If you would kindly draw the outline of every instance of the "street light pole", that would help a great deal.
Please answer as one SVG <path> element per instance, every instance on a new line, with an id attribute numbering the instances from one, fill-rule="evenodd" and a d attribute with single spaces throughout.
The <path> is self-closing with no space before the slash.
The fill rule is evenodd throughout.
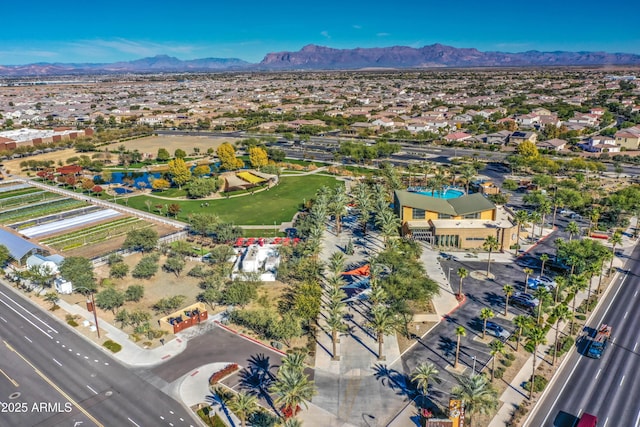
<path id="1" fill-rule="evenodd" d="M 454 269 L 451 267 L 449 267 L 448 272 L 448 282 L 450 285 L 450 281 L 451 271 Z"/>
<path id="2" fill-rule="evenodd" d="M 473 356 L 473 361 L 472 376 L 475 376 L 475 372 L 476 362 L 476 356 Z"/>
<path id="3" fill-rule="evenodd" d="M 97 314 L 97 308 L 95 303 L 94 292 L 94 291 L 88 288 L 84 287 L 75 287 L 76 290 L 84 289 L 90 292 L 90 294 L 91 300 L 87 299 L 86 304 L 87 302 L 87 308 L 91 308 L 92 309 L 88 311 L 93 311 L 94 317 L 94 322 L 96 327 L 97 337 L 100 338 L 100 333 Z"/>

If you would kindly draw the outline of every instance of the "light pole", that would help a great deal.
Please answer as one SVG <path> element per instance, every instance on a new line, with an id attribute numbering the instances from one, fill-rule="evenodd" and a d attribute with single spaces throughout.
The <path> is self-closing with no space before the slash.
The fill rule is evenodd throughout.
<path id="1" fill-rule="evenodd" d="M 450 285 L 451 278 L 450 280 L 451 272 L 454 269 L 451 267 L 449 267 L 448 272 L 448 282 Z"/>
<path id="2" fill-rule="evenodd" d="M 86 299 L 87 310 L 91 312 L 92 311 L 94 315 L 94 320 L 96 328 L 96 330 L 98 338 L 100 338 L 100 333 L 98 321 L 96 305 L 95 304 L 94 291 L 91 289 L 84 287 L 73 287 L 77 290 L 83 289 L 89 291 L 90 293 L 90 299 Z"/>

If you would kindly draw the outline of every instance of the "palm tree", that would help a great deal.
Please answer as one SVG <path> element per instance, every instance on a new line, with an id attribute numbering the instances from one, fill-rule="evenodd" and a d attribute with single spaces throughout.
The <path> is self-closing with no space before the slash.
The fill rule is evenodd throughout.
<path id="1" fill-rule="evenodd" d="M 550 259 L 549 255 L 545 253 L 544 253 L 539 257 L 542 264 L 541 267 L 541 271 L 540 275 L 543 276 L 544 274 L 545 263 Z"/>
<path id="2" fill-rule="evenodd" d="M 573 327 L 575 319 L 576 307 L 575 308 L 577 294 L 578 292 L 586 290 L 587 288 L 586 278 L 582 275 L 572 275 L 569 279 L 569 283 L 570 289 L 573 294 L 572 303 L 572 314 L 570 326 L 570 333 L 573 334 Z"/>
<path id="3" fill-rule="evenodd" d="M 541 222 L 542 216 L 540 212 L 538 211 L 534 211 L 529 214 L 529 219 L 532 223 L 532 230 L 531 237 L 535 239 L 535 225 Z M 542 233 L 542 226 L 541 228 L 541 235 Z"/>
<path id="4" fill-rule="evenodd" d="M 439 373 L 439 371 L 433 363 L 429 362 L 424 362 L 416 367 L 414 371 L 411 376 L 411 380 L 415 383 L 417 388 L 421 393 L 423 397 L 426 397 L 428 393 L 428 388 L 429 382 L 433 379 L 437 381 L 437 377 L 436 377 Z"/>
<path id="5" fill-rule="evenodd" d="M 588 229 L 587 236 L 590 236 L 592 228 L 597 228 L 598 221 L 600 217 L 600 213 L 599 209 L 595 208 L 593 208 L 589 217 L 590 220 Z"/>
<path id="6" fill-rule="evenodd" d="M 535 371 L 536 367 L 537 355 L 538 346 L 546 344 L 546 334 L 544 328 L 537 326 L 535 326 L 529 330 L 527 334 L 527 343 L 533 346 L 533 368 L 530 386 L 529 400 L 531 400 L 533 393 L 535 382 Z"/>
<path id="7" fill-rule="evenodd" d="M 484 339 L 486 336 L 486 325 L 488 320 L 494 317 L 495 317 L 495 313 L 489 308 L 485 308 L 487 307 L 481 309 L 480 314 L 480 318 L 483 322 L 483 331 L 482 338 Z"/>
<path id="8" fill-rule="evenodd" d="M 492 235 L 486 237 L 484 241 L 482 246 L 485 251 L 488 251 L 487 272 L 486 273 L 488 278 L 490 275 L 490 268 L 491 256 L 492 252 L 498 249 L 499 245 L 498 241 L 496 237 Z"/>
<path id="9" fill-rule="evenodd" d="M 526 293 L 528 290 L 528 280 L 530 275 L 534 272 L 533 269 L 529 268 L 524 268 L 523 271 L 525 274 L 525 283 L 524 292 Z"/>
<path id="10" fill-rule="evenodd" d="M 613 254 L 608 251 L 601 254 L 601 268 L 598 285 L 597 290 L 598 295 L 602 292 L 601 288 L 602 284 L 602 280 L 604 273 L 604 268 L 605 262 L 613 258 Z"/>
<path id="11" fill-rule="evenodd" d="M 516 351 L 517 352 L 519 348 L 521 338 L 524 333 L 529 327 L 531 322 L 531 318 L 523 315 L 519 315 L 514 318 L 514 324 L 517 328 Z"/>
<path id="12" fill-rule="evenodd" d="M 538 207 L 537 211 L 539 212 L 540 216 L 540 232 L 539 237 L 542 237 L 545 219 L 545 216 L 549 214 L 551 211 L 551 204 L 549 200 L 547 199 L 543 199 Z"/>
<path id="13" fill-rule="evenodd" d="M 558 344 L 559 326 L 561 322 L 566 321 L 571 316 L 571 312 L 566 304 L 562 303 L 553 308 L 552 315 L 556 320 L 556 327 L 555 338 L 554 351 L 552 363 L 552 366 L 555 365 L 556 359 L 557 358 Z"/>
<path id="14" fill-rule="evenodd" d="M 567 284 L 567 281 L 566 277 L 562 276 L 556 276 L 555 279 L 556 285 L 554 293 L 554 304 L 557 304 L 561 289 L 563 291 Z"/>
<path id="15" fill-rule="evenodd" d="M 529 217 L 528 212 L 523 210 L 521 210 L 516 212 L 514 216 L 514 220 L 516 223 L 518 227 L 517 232 L 516 244 L 516 248 L 515 255 L 518 255 L 518 249 L 520 246 L 520 240 L 522 225 L 527 223 L 526 222 L 528 221 Z"/>
<path id="16" fill-rule="evenodd" d="M 242 427 L 245 427 L 247 418 L 254 412 L 258 409 L 257 400 L 256 396 L 250 395 L 240 392 L 235 394 L 232 399 L 228 402 L 228 406 L 231 411 L 237 416 L 240 421 Z"/>
<path id="17" fill-rule="evenodd" d="M 329 264 L 330 270 L 334 275 L 338 275 L 343 272 L 344 268 L 345 260 L 345 255 L 341 251 L 337 251 L 332 253 L 329 259 Z"/>
<path id="18" fill-rule="evenodd" d="M 460 177 L 462 181 L 465 185 L 465 193 L 468 194 L 469 192 L 469 186 L 476 174 L 476 170 L 472 166 L 468 165 L 461 170 L 461 177 Z"/>
<path id="19" fill-rule="evenodd" d="M 276 425 L 280 427 L 302 427 L 302 421 L 299 420 L 295 418 L 290 418 L 279 421 Z"/>
<path id="20" fill-rule="evenodd" d="M 389 308 L 381 305 L 376 305 L 371 311 L 371 316 L 369 322 L 369 326 L 373 329 L 377 336 L 378 346 L 378 360 L 385 360 L 383 353 L 384 335 L 393 332 L 397 326 L 397 320 Z"/>
<path id="21" fill-rule="evenodd" d="M 333 360 L 338 360 L 341 358 L 337 353 L 338 334 L 341 332 L 345 332 L 348 329 L 346 325 L 343 320 L 343 314 L 341 310 L 330 310 L 328 316 L 326 320 L 327 325 L 331 331 L 332 343 L 332 350 Z"/>
<path id="22" fill-rule="evenodd" d="M 314 382 L 309 380 L 308 375 L 304 374 L 301 370 L 287 369 L 280 368 L 274 382 L 268 390 L 275 395 L 275 403 L 282 406 L 286 414 L 287 413 L 295 414 L 300 403 L 307 407 L 307 401 L 311 399 L 317 392 Z"/>
<path id="23" fill-rule="evenodd" d="M 342 216 L 346 214 L 347 210 L 347 204 L 349 203 L 349 199 L 343 186 L 337 186 L 334 190 L 331 196 L 329 205 L 331 213 L 335 216 L 336 231 L 336 235 L 340 234 L 342 227 Z"/>
<path id="24" fill-rule="evenodd" d="M 371 217 L 371 213 L 373 206 L 370 188 L 366 183 L 360 183 L 353 188 L 354 199 L 355 203 L 358 208 L 360 216 L 360 222 L 363 228 L 363 235 L 366 235 L 367 229 L 367 225 Z"/>
<path id="25" fill-rule="evenodd" d="M 495 409 L 498 404 L 498 396 L 497 392 L 486 377 L 482 375 L 474 375 L 470 377 L 459 376 L 458 380 L 460 384 L 452 389 L 452 396 L 457 399 L 461 400 L 465 408 L 465 412 L 470 418 L 469 427 L 473 427 L 473 415 L 478 414 L 486 414 Z"/>
<path id="26" fill-rule="evenodd" d="M 588 292 L 586 308 L 588 312 L 589 309 L 589 302 L 591 298 L 593 277 L 594 277 L 596 273 L 601 272 L 600 263 L 598 262 L 592 262 L 585 267 L 585 272 L 588 276 Z"/>
<path id="27" fill-rule="evenodd" d="M 495 364 L 497 359 L 499 355 L 504 354 L 505 348 L 505 344 L 501 340 L 497 339 L 491 342 L 490 345 L 491 350 L 490 353 L 492 357 L 492 366 L 491 381 L 495 380 L 494 379 L 495 369 Z"/>
<path id="28" fill-rule="evenodd" d="M 620 231 L 618 230 L 617 229 L 609 239 L 609 241 L 612 245 L 611 255 L 612 255 L 609 268 L 608 277 L 610 276 L 612 270 L 613 262 L 613 261 L 615 257 L 615 250 L 616 246 L 622 243 L 622 235 Z"/>
<path id="29" fill-rule="evenodd" d="M 459 359 L 459 354 L 461 339 L 462 337 L 466 336 L 466 330 L 463 326 L 459 326 L 455 328 L 455 333 L 457 337 L 457 343 L 456 348 L 455 361 L 453 367 L 455 369 L 457 368 Z"/>
<path id="30" fill-rule="evenodd" d="M 457 274 L 459 277 L 459 284 L 458 297 L 462 297 L 462 287 L 464 278 L 466 278 L 469 274 L 468 270 L 465 270 L 467 269 L 461 267 L 457 270 Z"/>
<path id="31" fill-rule="evenodd" d="M 566 228 L 566 230 L 569 234 L 569 241 L 571 241 L 573 236 L 575 235 L 579 235 L 580 233 L 580 229 L 578 225 L 575 221 L 570 221 L 572 222 L 569 222 Z"/>
<path id="32" fill-rule="evenodd" d="M 377 214 L 376 219 L 376 224 L 380 229 L 383 236 L 384 242 L 386 247 L 389 238 L 397 234 L 399 228 L 401 224 L 399 219 L 395 213 L 389 208 L 385 208 L 385 209 Z"/>
<path id="33" fill-rule="evenodd" d="M 544 304 L 549 297 L 549 291 L 545 288 L 541 286 L 539 286 L 533 293 L 534 297 L 538 299 L 539 302 L 538 307 L 537 323 L 540 324 L 542 315 L 543 309 Z"/>
<path id="34" fill-rule="evenodd" d="M 503 291 L 505 294 L 505 318 L 508 314 L 508 312 L 509 298 L 514 294 L 515 288 L 511 285 L 508 284 L 503 286 Z"/>

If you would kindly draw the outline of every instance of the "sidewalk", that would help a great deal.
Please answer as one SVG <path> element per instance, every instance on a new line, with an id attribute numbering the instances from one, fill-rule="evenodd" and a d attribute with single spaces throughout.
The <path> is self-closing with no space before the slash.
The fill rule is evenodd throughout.
<path id="1" fill-rule="evenodd" d="M 522 384 L 530 380 L 532 373 L 532 363 L 533 355 L 531 355 L 524 364 L 522 368 L 500 397 L 499 400 L 502 404 L 488 427 L 504 427 L 511 418 L 513 410 L 523 402 L 528 396 L 528 392 L 521 387 Z M 538 359 L 538 366 L 543 362 L 547 351 L 555 341 L 555 326 L 549 330 L 546 337 L 548 344 L 539 347 L 537 355 Z M 632 239 L 633 227 L 629 227 L 623 235 L 623 242 L 620 249 L 625 249 L 625 252 L 630 252 L 638 241 Z M 587 296 L 587 292 L 577 293 L 576 303 L 576 307 L 585 300 Z M 614 268 L 623 266 L 625 261 L 615 256 L 613 264 Z M 597 289 L 599 279 L 597 276 L 592 279 L 592 288 Z M 600 298 L 604 297 L 611 287 L 607 286 Z M 561 331 L 567 326 L 568 321 L 560 325 Z M 610 246 L 607 242 L 603 242 L 606 246 Z"/>

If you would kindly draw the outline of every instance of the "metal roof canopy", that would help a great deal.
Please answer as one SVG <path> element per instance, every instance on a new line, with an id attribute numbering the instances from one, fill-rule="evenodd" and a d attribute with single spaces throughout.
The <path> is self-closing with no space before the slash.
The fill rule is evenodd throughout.
<path id="1" fill-rule="evenodd" d="M 10 257 L 19 262 L 20 262 L 25 255 L 38 251 L 45 252 L 45 249 L 27 240 L 8 231 L 0 228 L 0 244 L 6 246 L 9 251 Z"/>

